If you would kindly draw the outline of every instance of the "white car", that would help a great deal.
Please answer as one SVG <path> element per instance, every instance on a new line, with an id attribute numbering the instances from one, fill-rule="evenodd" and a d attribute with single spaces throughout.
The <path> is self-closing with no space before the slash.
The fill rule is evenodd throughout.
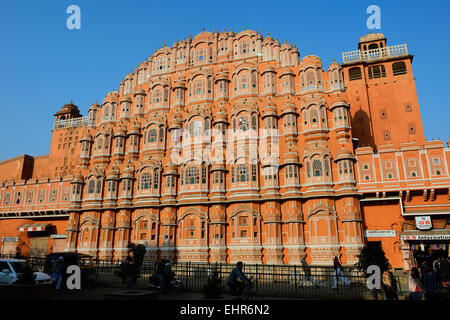
<path id="1" fill-rule="evenodd" d="M 23 271 L 25 267 L 26 261 L 17 259 L 0 259 L 0 284 L 5 284 L 9 285 L 15 283 Z M 35 284 L 47 284 L 52 283 L 52 279 L 48 274 L 41 272 L 34 272 L 34 280 Z"/>

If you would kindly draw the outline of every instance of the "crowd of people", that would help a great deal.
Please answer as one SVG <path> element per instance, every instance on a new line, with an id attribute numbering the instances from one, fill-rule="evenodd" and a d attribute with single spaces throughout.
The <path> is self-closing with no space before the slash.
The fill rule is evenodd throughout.
<path id="1" fill-rule="evenodd" d="M 415 267 L 411 268 L 409 276 L 409 291 L 411 300 L 438 300 L 442 295 L 446 295 L 450 287 L 450 266 L 447 257 L 439 257 L 432 263 L 425 260 L 421 263 L 419 267 Z"/>
<path id="2" fill-rule="evenodd" d="M 439 258 L 432 263 L 424 261 L 419 267 L 414 267 L 410 270 L 409 277 L 409 294 L 408 298 L 412 300 L 435 300 L 440 298 L 440 295 L 450 288 L 450 266 L 448 262 L 448 258 Z M 234 296 L 240 296 L 245 288 L 252 285 L 252 281 L 247 277 L 243 271 L 243 262 L 238 262 L 227 278 L 226 283 Z M 171 291 L 171 282 L 174 278 L 174 273 L 172 270 L 170 261 L 162 259 L 158 262 L 156 269 L 156 279 L 159 285 L 160 293 L 164 295 Z M 132 251 L 121 266 L 120 276 L 123 281 L 122 290 L 137 289 L 137 271 L 133 259 Z M 399 300 L 398 289 L 398 283 L 392 271 L 391 265 L 388 265 L 388 269 L 383 272 L 381 282 L 385 300 Z M 334 257 L 333 264 L 334 269 L 332 289 L 337 289 L 339 282 L 348 287 L 351 285 L 350 280 L 344 276 L 342 265 L 338 257 Z M 320 287 L 318 281 L 313 277 L 310 266 L 306 263 L 305 259 L 301 259 L 300 261 L 303 272 L 301 278 L 300 287 L 303 287 L 308 281 L 316 288 Z M 57 282 L 59 287 L 60 279 L 59 265 L 63 261 L 56 261 L 54 271 L 54 278 Z"/>

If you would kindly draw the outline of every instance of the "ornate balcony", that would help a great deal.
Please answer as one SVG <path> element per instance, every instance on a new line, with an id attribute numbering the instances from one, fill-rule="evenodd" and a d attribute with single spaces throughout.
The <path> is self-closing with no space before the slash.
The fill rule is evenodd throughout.
<path id="1" fill-rule="evenodd" d="M 69 128 L 84 126 L 90 125 L 95 127 L 95 123 L 91 123 L 88 116 L 84 116 L 86 117 L 71 118 L 73 119 L 63 120 L 55 120 L 54 124 L 53 129 L 54 130 Z"/>
<path id="2" fill-rule="evenodd" d="M 401 45 L 391 46 L 363 51 L 358 50 L 346 52 L 342 53 L 343 59 L 343 63 L 351 63 L 365 61 L 371 61 L 393 57 L 406 56 L 408 55 L 407 44 L 403 44 Z"/>

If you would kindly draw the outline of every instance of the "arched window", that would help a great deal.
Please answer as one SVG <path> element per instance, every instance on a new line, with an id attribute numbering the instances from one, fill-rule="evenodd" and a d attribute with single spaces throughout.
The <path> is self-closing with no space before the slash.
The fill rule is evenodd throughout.
<path id="1" fill-rule="evenodd" d="M 256 116 L 253 115 L 251 118 L 252 120 L 252 129 L 255 130 L 257 129 L 257 121 Z"/>
<path id="2" fill-rule="evenodd" d="M 157 133 L 155 129 L 151 129 L 150 131 L 149 129 L 148 139 L 148 143 L 151 143 L 156 142 L 157 137 Z"/>
<path id="3" fill-rule="evenodd" d="M 355 68 L 350 68 L 348 72 L 349 74 L 349 81 L 358 80 L 362 79 L 362 75 L 361 70 L 359 67 L 353 67 Z"/>
<path id="4" fill-rule="evenodd" d="M 91 194 L 95 192 L 95 182 L 96 181 L 92 180 L 89 182 L 88 189 L 88 193 Z"/>
<path id="5" fill-rule="evenodd" d="M 237 177 L 238 182 L 244 182 L 249 181 L 249 177 L 248 166 L 245 164 L 239 164 L 238 168 Z"/>
<path id="6" fill-rule="evenodd" d="M 159 130 L 159 142 L 164 142 L 164 128 L 161 127 Z"/>
<path id="7" fill-rule="evenodd" d="M 200 136 L 203 134 L 202 125 L 201 121 L 197 120 L 193 121 L 192 121 L 190 125 L 190 135 L 194 137 L 199 136 Z"/>
<path id="8" fill-rule="evenodd" d="M 249 121 L 247 117 L 243 117 L 239 118 L 239 130 L 243 131 L 247 131 L 249 128 Z"/>
<path id="9" fill-rule="evenodd" d="M 322 165 L 321 161 L 316 159 L 312 163 L 313 176 L 316 177 L 322 176 Z"/>
<path id="10" fill-rule="evenodd" d="M 161 91 L 160 89 L 156 89 L 153 96 L 154 98 L 153 102 L 156 103 L 162 102 L 161 101 Z"/>
<path id="11" fill-rule="evenodd" d="M 403 62 L 399 62 L 392 64 L 393 75 L 395 76 L 405 74 L 407 73 L 406 64 Z"/>
<path id="12" fill-rule="evenodd" d="M 312 108 L 310 111 L 310 123 L 313 124 L 317 124 L 315 123 L 319 122 L 318 117 L 318 112 L 316 108 Z"/>
<path id="13" fill-rule="evenodd" d="M 142 190 L 147 190 L 151 188 L 152 178 L 150 174 L 148 173 L 143 173 L 141 177 L 141 182 L 140 186 Z"/>
<path id="14" fill-rule="evenodd" d="M 97 194 L 101 193 L 102 183 L 103 182 L 99 179 L 97 182 L 97 187 L 96 192 Z"/>
<path id="15" fill-rule="evenodd" d="M 158 170 L 154 170 L 154 189 L 158 189 L 159 185 L 159 174 Z"/>
<path id="16" fill-rule="evenodd" d="M 315 74 L 313 69 L 309 69 L 306 73 L 307 89 L 315 88 Z"/>
<path id="17" fill-rule="evenodd" d="M 369 67 L 368 71 L 369 79 L 373 79 L 377 78 L 386 77 L 386 73 L 384 65 L 376 65 L 378 66 L 373 66 Z"/>
<path id="18" fill-rule="evenodd" d="M 198 168 L 192 166 L 188 168 L 186 172 L 186 184 L 198 184 L 199 182 L 199 172 Z"/>

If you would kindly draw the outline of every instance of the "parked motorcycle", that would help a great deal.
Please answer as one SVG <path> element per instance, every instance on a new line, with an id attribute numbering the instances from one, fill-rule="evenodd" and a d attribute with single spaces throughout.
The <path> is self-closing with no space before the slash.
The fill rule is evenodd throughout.
<path id="1" fill-rule="evenodd" d="M 181 293 L 183 289 L 183 284 L 181 280 L 175 279 L 173 276 L 172 278 L 169 282 L 169 284 L 168 289 L 167 287 L 168 292 L 173 292 L 171 293 L 177 294 Z M 160 289 L 160 281 L 158 275 L 153 275 L 149 278 L 148 287 L 155 289 Z"/>

